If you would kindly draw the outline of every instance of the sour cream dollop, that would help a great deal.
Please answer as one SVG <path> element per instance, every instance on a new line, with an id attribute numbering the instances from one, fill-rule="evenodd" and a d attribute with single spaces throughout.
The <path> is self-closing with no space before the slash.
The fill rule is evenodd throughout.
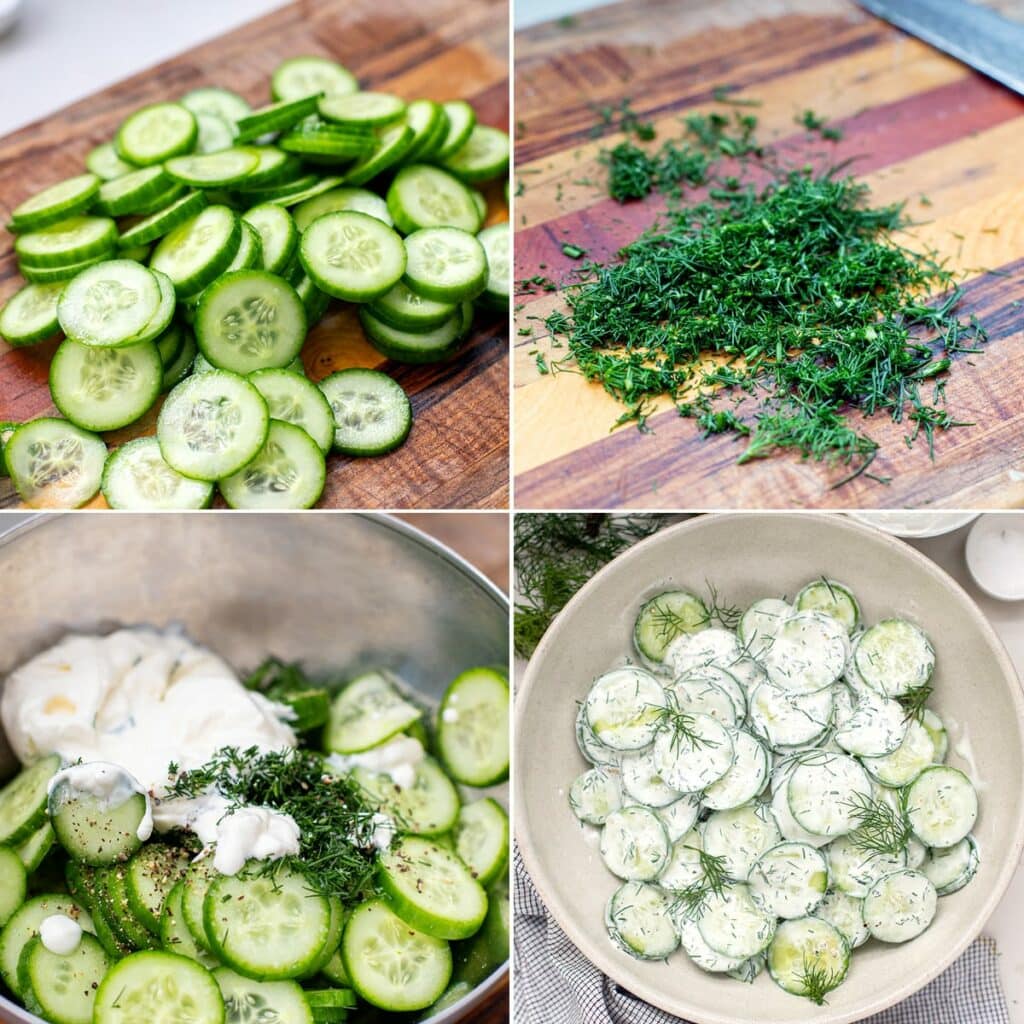
<path id="1" fill-rule="evenodd" d="M 55 954 L 65 956 L 70 955 L 78 946 L 81 940 L 82 932 L 81 926 L 71 918 L 63 914 L 55 914 L 43 919 L 39 927 L 39 933 L 42 944 L 46 949 Z"/>
<path id="2" fill-rule="evenodd" d="M 411 787 L 415 780 L 417 766 L 424 760 L 425 752 L 423 745 L 415 738 L 399 734 L 382 745 L 360 753 L 344 755 L 340 754 L 333 754 L 328 757 L 327 761 L 330 766 L 340 771 L 348 771 L 360 767 L 375 773 L 388 775 L 397 786 L 403 789 Z"/>

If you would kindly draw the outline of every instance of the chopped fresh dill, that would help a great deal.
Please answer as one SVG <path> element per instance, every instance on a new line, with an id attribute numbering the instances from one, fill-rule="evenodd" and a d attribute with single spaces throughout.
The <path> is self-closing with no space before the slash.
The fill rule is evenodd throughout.
<path id="1" fill-rule="evenodd" d="M 845 971 L 827 969 L 824 964 L 805 955 L 799 978 L 803 988 L 803 995 L 819 1006 L 824 1005 L 826 1001 L 825 997 L 843 982 L 845 975 Z"/>
<path id="2" fill-rule="evenodd" d="M 563 254 L 572 259 L 579 259 L 587 254 L 587 250 L 572 243 L 564 243 L 562 246 L 562 250 Z"/>
<path id="3" fill-rule="evenodd" d="M 535 362 L 538 373 L 542 375 L 546 375 L 550 373 L 550 369 L 543 354 L 539 350 L 535 354 Z"/>
<path id="4" fill-rule="evenodd" d="M 519 600 L 515 605 L 514 638 L 516 652 L 523 657 L 530 656 L 553 619 L 575 593 L 603 566 L 639 540 L 653 533 L 663 525 L 665 517 L 656 515 L 613 516 L 598 513 L 586 514 L 525 513 L 516 515 L 514 521 L 515 567 Z"/>
<path id="5" fill-rule="evenodd" d="M 226 798 L 231 809 L 247 806 L 265 806 L 292 816 L 300 830 L 300 855 L 260 862 L 255 872 L 272 876 L 283 864 L 302 874 L 312 891 L 353 902 L 372 889 L 375 867 L 375 851 L 372 844 L 374 810 L 361 787 L 346 774 L 331 774 L 319 753 L 301 748 L 267 752 L 254 748 L 224 747 L 202 766 L 176 774 L 167 790 L 170 797 L 197 798 L 213 788 Z"/>
<path id="6" fill-rule="evenodd" d="M 926 705 L 933 692 L 933 685 L 925 683 L 911 689 L 896 698 L 897 701 L 905 711 L 905 721 L 914 721 L 921 723 L 927 709 Z"/>
<path id="7" fill-rule="evenodd" d="M 680 911 L 692 920 L 699 919 L 704 910 L 706 902 L 711 895 L 722 896 L 726 886 L 733 882 L 728 872 L 725 856 L 710 854 L 703 850 L 690 847 L 685 847 L 698 853 L 700 877 L 677 894 L 673 909 Z"/>
<path id="8" fill-rule="evenodd" d="M 848 835 L 850 842 L 856 847 L 866 852 L 878 854 L 897 854 L 905 848 L 911 836 L 911 829 L 903 814 L 884 800 L 857 793 L 849 800 L 855 827 Z"/>

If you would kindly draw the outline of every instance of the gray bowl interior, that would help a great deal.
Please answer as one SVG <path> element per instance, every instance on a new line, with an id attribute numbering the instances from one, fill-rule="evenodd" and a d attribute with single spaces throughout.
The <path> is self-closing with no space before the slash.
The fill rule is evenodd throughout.
<path id="1" fill-rule="evenodd" d="M 479 664 L 508 665 L 508 601 L 502 593 L 457 555 L 410 527 L 389 517 L 355 514 L 74 514 L 40 516 L 0 536 L 0 574 L 7 597 L 0 626 L 0 677 L 70 630 L 101 631 L 128 624 L 178 625 L 241 669 L 252 667 L 269 654 L 303 661 L 309 668 L 346 675 L 368 666 L 388 666 L 429 703 L 438 701 L 449 681 L 464 669 Z M 432 1019 L 438 1024 L 457 1020 L 495 987 L 506 965 L 450 1010 Z M 38 1018 L 0 996 L 0 1019 L 38 1024 Z M 0 777 L 14 770 L 14 760 L 5 738 L 0 744 Z"/>
<path id="2" fill-rule="evenodd" d="M 515 736 L 515 800 L 518 842 L 527 866 L 549 910 L 588 959 L 630 992 L 687 1020 L 707 1024 L 836 1024 L 859 1020 L 911 994 L 947 966 L 977 934 L 999 900 L 1017 864 L 1024 831 L 1022 701 L 1017 677 L 997 637 L 966 593 L 942 571 L 903 542 L 840 516 L 741 514 L 702 517 L 662 531 L 616 559 L 578 593 L 549 630 L 530 663 L 517 698 Z M 666 963 L 634 961 L 614 948 L 604 931 L 604 904 L 617 885 L 570 811 L 566 796 L 572 780 L 587 767 L 575 744 L 573 724 L 577 706 L 596 677 L 632 655 L 632 625 L 642 602 L 672 585 L 705 592 L 705 580 L 716 586 L 722 603 L 746 606 L 757 597 L 789 595 L 820 574 L 847 582 L 860 598 L 867 623 L 896 614 L 921 623 L 938 650 L 932 705 L 943 717 L 951 734 L 948 762 L 969 771 L 980 787 L 981 813 L 975 830 L 982 864 L 972 884 L 943 900 L 931 929 L 903 948 L 873 942 L 854 953 L 848 978 L 822 1008 L 783 992 L 763 975 L 751 986 L 700 971 L 679 951 Z"/>

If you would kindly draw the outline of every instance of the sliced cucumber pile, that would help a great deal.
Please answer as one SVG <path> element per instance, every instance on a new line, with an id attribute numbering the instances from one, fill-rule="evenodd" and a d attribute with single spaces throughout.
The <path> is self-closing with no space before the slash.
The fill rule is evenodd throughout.
<path id="1" fill-rule="evenodd" d="M 665 959 L 680 945 L 696 966 L 750 983 L 764 970 L 783 990 L 819 1003 L 846 978 L 852 950 L 868 942 L 905 943 L 928 929 L 943 896 L 957 892 L 973 879 L 981 862 L 973 830 L 980 811 L 977 789 L 963 769 L 944 764 L 950 745 L 943 719 L 928 705 L 934 681 L 936 649 L 920 625 L 893 614 L 871 625 L 851 587 L 822 576 L 798 590 L 794 599 L 763 597 L 735 616 L 735 630 L 714 623 L 704 600 L 685 588 L 646 593 L 635 614 L 633 645 L 642 663 L 610 670 L 595 681 L 573 718 L 577 744 L 587 768 L 567 788 L 570 809 L 589 831 L 616 886 L 606 905 L 606 926 L 613 945 L 638 959 Z M 458 753 L 469 740 L 446 746 L 443 709 L 439 746 L 445 766 L 460 779 Z M 449 698 L 441 706 L 457 728 L 467 705 Z M 465 811 L 470 826 L 490 813 L 481 805 Z M 463 856 L 467 864 L 491 862 L 483 850 Z"/>
<path id="2" fill-rule="evenodd" d="M 48 438 L 16 461 L 10 475 L 23 502 L 34 507 L 78 507 L 102 491 L 108 503 L 122 509 L 202 507 L 217 487 L 232 508 L 307 509 L 321 498 L 329 450 L 351 457 L 380 456 L 401 447 L 413 427 L 412 403 L 394 377 L 375 367 L 351 368 L 307 381 L 328 400 L 320 403 L 300 386 L 266 378 L 252 409 L 244 377 L 287 369 L 305 375 L 301 355 L 307 336 L 338 300 L 359 305 L 359 322 L 380 363 L 436 363 L 456 357 L 467 345 L 477 309 L 491 319 L 508 311 L 511 272 L 509 225 L 478 190 L 480 183 L 507 178 L 510 148 L 507 132 L 477 122 L 477 112 L 465 101 L 438 102 L 361 89 L 352 72 L 325 57 L 301 56 L 284 60 L 270 78 L 271 103 L 257 109 L 231 91 L 210 86 L 140 108 L 124 120 L 113 139 L 89 152 L 86 172 L 49 186 L 15 205 L 8 225 L 25 285 L 0 308 L 0 340 L 21 347 L 64 336 L 52 360 L 49 381 L 53 402 L 67 424 L 39 428 Z M 150 434 L 162 393 L 181 415 L 161 415 L 157 451 L 137 449 L 122 457 L 98 435 L 128 427 Z M 211 367 L 237 379 L 196 389 L 200 372 Z M 320 413 L 326 408 L 333 418 L 331 443 Z M 291 427 L 307 432 L 316 446 L 307 446 Z M 95 454 L 109 463 L 96 469 Z"/>
<path id="3" fill-rule="evenodd" d="M 95 764 L 62 766 L 57 754 L 37 759 L 0 789 L 0 979 L 27 1009 L 53 1024 L 130 1024 L 159 1010 L 160 1020 L 215 1024 L 342 1024 L 352 1016 L 418 1013 L 421 1020 L 463 996 L 508 959 L 510 822 L 496 792 L 479 789 L 508 775 L 508 682 L 489 668 L 470 669 L 453 680 L 433 722 L 396 676 L 380 670 L 352 679 L 335 694 L 309 685 L 296 689 L 274 674 L 290 668 L 271 659 L 249 684 L 292 708 L 305 738 L 323 741 L 325 773 L 349 773 L 363 788 L 374 811 L 365 837 L 353 838 L 353 849 L 371 850 L 372 883 L 346 905 L 332 893 L 311 892 L 306 876 L 286 861 L 268 875 L 263 861 L 250 860 L 234 875 L 220 874 L 210 853 L 181 831 L 153 834 L 150 801 L 117 765 L 103 765 L 107 785 L 78 788 L 80 768 L 93 779 Z M 114 492 L 155 486 L 160 475 L 143 461 L 156 453 L 141 448 L 108 484 Z M 272 419 L 305 439 L 317 447 L 296 425 Z"/>

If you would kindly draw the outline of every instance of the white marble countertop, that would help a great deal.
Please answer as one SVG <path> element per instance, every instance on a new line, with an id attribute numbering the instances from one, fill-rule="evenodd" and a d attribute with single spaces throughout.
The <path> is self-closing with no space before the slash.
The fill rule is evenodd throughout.
<path id="1" fill-rule="evenodd" d="M 0 135 L 6 134 L 90 94 L 285 4 L 280 0 L 152 0 L 23 0 L 14 28 L 0 39 Z M 0 0 L 1 8 L 11 0 Z"/>

